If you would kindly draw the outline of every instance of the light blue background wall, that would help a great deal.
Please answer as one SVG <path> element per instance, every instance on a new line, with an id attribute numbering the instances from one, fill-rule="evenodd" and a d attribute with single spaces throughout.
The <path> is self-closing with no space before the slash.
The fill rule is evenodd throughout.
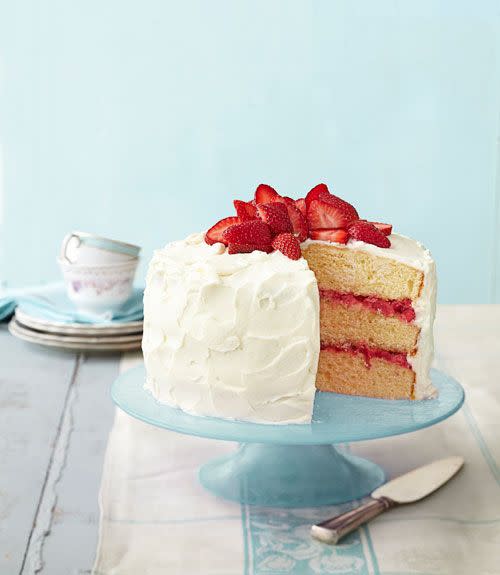
<path id="1" fill-rule="evenodd" d="M 14 285 L 50 280 L 58 276 L 55 258 L 61 238 L 70 229 L 82 229 L 142 244 L 146 260 L 153 248 L 198 229 L 203 229 L 231 211 L 231 199 L 249 197 L 258 182 L 269 182 L 286 195 L 299 196 L 320 180 L 330 183 L 338 194 L 355 203 L 365 218 L 393 222 L 397 231 L 422 239 L 432 250 L 439 265 L 441 302 L 500 302 L 499 195 L 499 12 L 497 1 L 256 1 L 201 1 L 49 0 L 37 2 L 18 1 L 0 3 L 0 279 Z"/>

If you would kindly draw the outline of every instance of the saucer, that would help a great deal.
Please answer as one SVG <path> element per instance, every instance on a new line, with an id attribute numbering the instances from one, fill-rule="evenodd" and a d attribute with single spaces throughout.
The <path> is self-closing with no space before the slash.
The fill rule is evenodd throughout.
<path id="1" fill-rule="evenodd" d="M 28 342 L 50 347 L 72 350 L 85 351 L 99 351 L 103 352 L 120 351 L 129 351 L 141 349 L 142 333 L 119 335 L 106 334 L 98 335 L 74 335 L 51 333 L 35 330 L 20 323 L 14 317 L 9 324 L 8 328 L 10 333 L 14 336 Z"/>
<path id="2" fill-rule="evenodd" d="M 15 318 L 18 324 L 30 329 L 50 333 L 67 335 L 84 336 L 101 335 L 112 336 L 110 335 L 142 334 L 143 324 L 142 320 L 119 323 L 118 322 L 97 324 L 73 323 L 62 322 L 41 318 L 30 314 L 22 310 L 18 307 L 15 312 Z"/>

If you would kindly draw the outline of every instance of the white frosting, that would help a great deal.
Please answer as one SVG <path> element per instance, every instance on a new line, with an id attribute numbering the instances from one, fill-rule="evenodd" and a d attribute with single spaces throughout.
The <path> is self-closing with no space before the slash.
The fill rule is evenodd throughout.
<path id="1" fill-rule="evenodd" d="M 315 382 L 320 345 L 319 334 L 319 296 L 315 277 L 304 259 L 293 261 L 279 252 L 268 254 L 257 251 L 247 254 L 229 255 L 222 244 L 206 245 L 201 234 L 194 234 L 184 241 L 174 242 L 155 252 L 149 267 L 144 298 L 144 324 L 143 351 L 147 374 L 146 386 L 158 400 L 198 415 L 214 416 L 268 423 L 303 423 L 311 420 L 315 391 Z"/>
<path id="2" fill-rule="evenodd" d="M 408 355 L 407 359 L 416 374 L 415 391 L 415 399 L 422 399 L 436 396 L 436 391 L 431 382 L 429 375 L 429 371 L 433 358 L 434 349 L 433 338 L 433 327 L 436 303 L 436 284 L 437 284 L 435 263 L 429 251 L 422 244 L 417 241 L 402 235 L 394 234 L 389 236 L 391 243 L 391 248 L 384 248 L 358 241 L 350 240 L 345 244 L 326 242 L 319 240 L 307 240 L 302 244 L 304 247 L 312 243 L 323 243 L 335 246 L 342 249 L 351 249 L 394 260 L 422 271 L 424 275 L 424 284 L 418 299 L 412 302 L 415 313 L 415 323 L 420 329 L 417 352 L 414 356 Z"/>
<path id="3" fill-rule="evenodd" d="M 143 351 L 147 374 L 146 388 L 160 401 L 194 414 L 270 423 L 304 423 L 310 421 L 314 402 L 316 373 L 320 347 L 319 318 L 319 298 L 316 280 L 305 259 L 294 261 L 277 252 L 267 254 L 257 251 L 247 254 L 229 255 L 222 244 L 207 246 L 201 234 L 194 234 L 183 241 L 174 242 L 155 252 L 149 267 L 144 298 L 144 324 Z M 416 374 L 415 397 L 419 399 L 432 396 L 435 392 L 428 375 L 433 355 L 433 325 L 435 310 L 436 280 L 435 265 L 429 252 L 419 242 L 394 234 L 390 236 L 391 248 L 386 249 L 357 241 L 333 245 L 343 249 L 353 249 L 396 260 L 424 272 L 424 284 L 419 298 L 413 303 L 420 332 L 417 353 L 407 358 Z M 302 246 L 317 241 L 308 239 Z"/>

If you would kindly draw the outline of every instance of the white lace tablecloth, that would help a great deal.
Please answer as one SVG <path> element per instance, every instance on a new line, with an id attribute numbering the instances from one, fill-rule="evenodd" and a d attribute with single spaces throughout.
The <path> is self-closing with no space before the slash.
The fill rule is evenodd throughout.
<path id="1" fill-rule="evenodd" d="M 464 408 L 448 420 L 430 428 L 407 435 L 349 445 L 351 451 L 369 458 L 382 465 L 391 477 L 429 461 L 451 454 L 462 454 L 467 462 L 463 471 L 445 487 L 422 502 L 390 511 L 335 546 L 327 546 L 309 538 L 309 525 L 348 507 L 287 510 L 251 507 L 221 500 L 204 490 L 196 480 L 200 465 L 214 457 L 235 449 L 235 444 L 180 435 L 146 425 L 117 410 L 107 449 L 101 488 L 101 528 L 94 575 L 300 575 L 304 574 L 445 575 L 500 575 L 500 323 L 500 306 L 440 306 L 436 328 L 436 366 L 457 378 L 465 387 L 467 396 Z"/>

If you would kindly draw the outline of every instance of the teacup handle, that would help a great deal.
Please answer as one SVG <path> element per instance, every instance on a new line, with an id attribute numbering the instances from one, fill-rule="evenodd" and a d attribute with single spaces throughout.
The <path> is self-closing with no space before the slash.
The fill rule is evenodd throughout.
<path id="1" fill-rule="evenodd" d="M 72 264 L 76 263 L 76 260 L 72 260 L 68 257 L 67 252 L 67 248 L 70 241 L 75 237 L 78 241 L 78 246 L 80 246 L 82 242 L 81 237 L 76 233 L 71 233 L 66 235 L 63 241 L 61 248 L 60 257 L 65 260 L 69 263 Z"/>

